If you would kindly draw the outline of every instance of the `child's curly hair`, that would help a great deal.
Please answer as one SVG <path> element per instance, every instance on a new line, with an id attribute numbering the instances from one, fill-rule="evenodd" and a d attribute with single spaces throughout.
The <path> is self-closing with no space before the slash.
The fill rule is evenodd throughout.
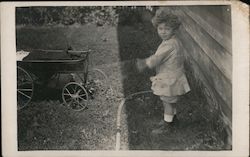
<path id="1" fill-rule="evenodd" d="M 162 10 L 158 10 L 155 15 L 152 19 L 152 23 L 155 28 L 157 28 L 159 24 L 164 23 L 168 26 L 174 29 L 175 30 L 177 30 L 181 24 L 181 23 L 178 17 L 175 15 L 169 12 L 166 12 Z"/>

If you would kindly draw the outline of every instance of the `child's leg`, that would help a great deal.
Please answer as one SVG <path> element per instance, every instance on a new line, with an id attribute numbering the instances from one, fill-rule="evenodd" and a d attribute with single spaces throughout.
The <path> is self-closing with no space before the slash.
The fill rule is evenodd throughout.
<path id="1" fill-rule="evenodd" d="M 173 109 L 174 111 L 173 110 L 175 116 L 177 113 L 176 103 L 174 104 L 172 104 Z"/>
<path id="2" fill-rule="evenodd" d="M 164 121 L 168 122 L 172 122 L 174 117 L 174 114 L 175 116 L 177 112 L 176 109 L 176 103 L 178 99 L 177 97 L 161 97 L 162 102 L 163 100 L 164 114 Z"/>
<path id="3" fill-rule="evenodd" d="M 175 114 L 175 107 L 174 109 L 173 104 L 167 102 L 163 102 L 164 110 L 164 121 L 168 122 L 172 122 L 173 120 L 173 118 Z"/>
<path id="4" fill-rule="evenodd" d="M 164 118 L 159 124 L 159 128 L 153 130 L 152 132 L 153 134 L 157 134 L 167 132 L 172 132 L 171 130 L 173 129 L 173 125 L 171 125 L 176 123 L 172 123 L 175 115 L 176 113 L 176 103 L 178 99 L 178 97 L 171 97 L 161 96 L 160 99 L 162 100 L 164 109 Z"/>

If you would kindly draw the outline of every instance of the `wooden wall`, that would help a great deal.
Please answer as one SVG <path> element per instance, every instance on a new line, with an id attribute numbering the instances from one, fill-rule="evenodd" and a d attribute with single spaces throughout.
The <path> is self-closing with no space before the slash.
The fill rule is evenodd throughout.
<path id="1" fill-rule="evenodd" d="M 182 25 L 178 34 L 178 35 L 182 42 L 185 50 L 185 54 L 188 68 L 186 67 L 196 81 L 202 83 L 195 85 L 200 87 L 201 91 L 205 96 L 210 107 L 218 111 L 219 111 L 220 116 L 224 122 L 227 129 L 228 137 L 228 142 L 231 143 L 232 129 L 232 53 L 231 20 L 231 10 L 230 6 L 183 6 L 179 7 L 172 7 L 171 12 L 175 13 L 181 19 Z M 160 8 L 169 11 L 169 8 Z"/>

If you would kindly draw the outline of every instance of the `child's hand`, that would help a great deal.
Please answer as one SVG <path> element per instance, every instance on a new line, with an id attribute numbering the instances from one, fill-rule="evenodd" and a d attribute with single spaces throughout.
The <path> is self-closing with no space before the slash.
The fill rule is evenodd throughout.
<path id="1" fill-rule="evenodd" d="M 145 59 L 136 59 L 136 65 L 139 72 L 141 72 L 147 67 Z"/>

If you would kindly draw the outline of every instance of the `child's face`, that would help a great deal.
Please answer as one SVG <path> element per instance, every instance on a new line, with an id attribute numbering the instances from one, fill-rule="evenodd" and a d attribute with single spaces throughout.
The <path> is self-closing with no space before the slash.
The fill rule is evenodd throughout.
<path id="1" fill-rule="evenodd" d="M 174 33 L 174 29 L 168 26 L 164 23 L 162 23 L 158 25 L 157 30 L 157 31 L 159 35 L 162 39 L 163 40 L 167 40 L 171 38 Z"/>

